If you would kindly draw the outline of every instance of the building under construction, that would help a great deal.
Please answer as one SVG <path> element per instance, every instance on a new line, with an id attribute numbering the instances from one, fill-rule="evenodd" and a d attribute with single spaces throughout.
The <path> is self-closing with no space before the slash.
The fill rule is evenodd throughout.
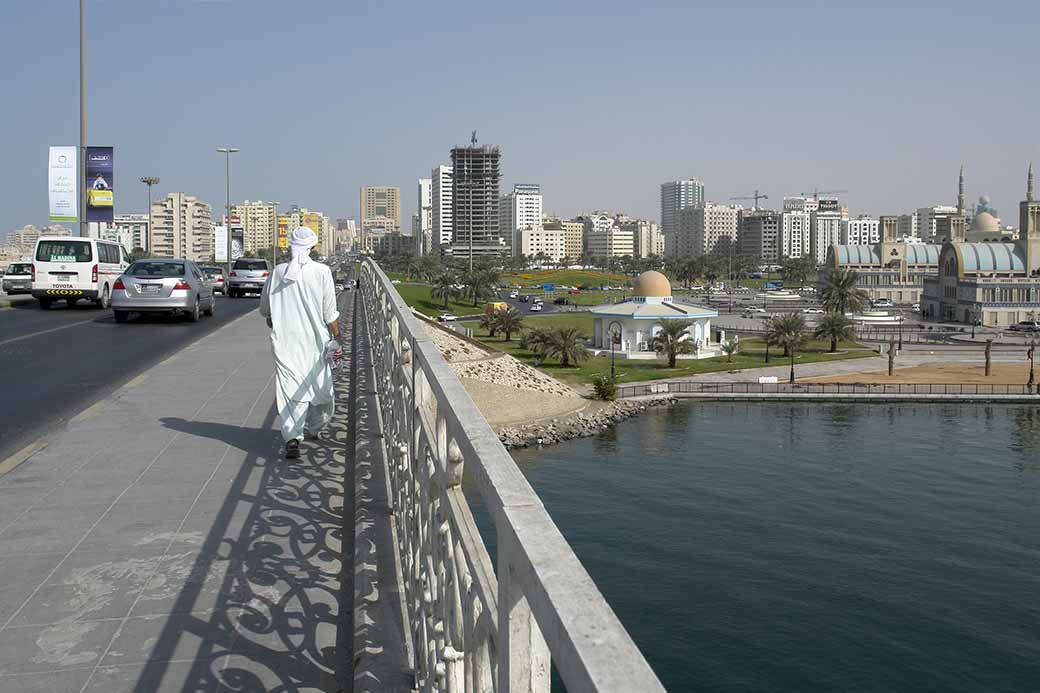
<path id="1" fill-rule="evenodd" d="M 499 226 L 500 147 L 488 145 L 477 146 L 475 133 L 471 145 L 466 147 L 456 147 L 450 150 L 453 168 L 452 203 L 454 230 L 450 252 L 453 257 L 469 259 L 484 256 L 499 256 L 507 250 L 500 233 Z"/>

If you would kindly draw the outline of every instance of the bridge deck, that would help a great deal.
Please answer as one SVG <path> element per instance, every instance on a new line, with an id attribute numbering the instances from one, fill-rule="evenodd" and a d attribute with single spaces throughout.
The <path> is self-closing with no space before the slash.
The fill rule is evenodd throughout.
<path id="1" fill-rule="evenodd" d="M 307 442 L 299 465 L 284 463 L 275 422 L 272 362 L 266 325 L 254 312 L 166 360 L 78 417 L 21 465 L 0 478 L 0 691 L 168 691 L 351 690 L 354 500 L 353 375 L 349 367 L 339 373 L 337 412 L 330 441 Z M 352 329 L 354 292 L 343 294 L 344 327 Z"/>

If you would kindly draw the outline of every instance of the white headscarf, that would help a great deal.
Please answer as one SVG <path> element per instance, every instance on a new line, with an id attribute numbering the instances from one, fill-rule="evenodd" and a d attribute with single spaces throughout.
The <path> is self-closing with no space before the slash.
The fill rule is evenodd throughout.
<path id="1" fill-rule="evenodd" d="M 310 250 L 317 244 L 318 240 L 315 234 L 309 227 L 299 226 L 292 233 L 290 240 L 291 259 L 285 274 L 285 278 L 290 281 L 294 281 L 298 279 L 304 265 L 310 261 Z"/>

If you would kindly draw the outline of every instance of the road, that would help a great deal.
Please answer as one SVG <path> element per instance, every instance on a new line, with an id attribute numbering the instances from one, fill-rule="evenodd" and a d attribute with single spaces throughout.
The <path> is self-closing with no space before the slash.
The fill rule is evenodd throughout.
<path id="1" fill-rule="evenodd" d="M 35 441 L 153 365 L 234 319 L 258 308 L 257 298 L 229 299 L 218 297 L 215 317 L 204 317 L 195 325 L 179 318 L 137 317 L 122 325 L 115 324 L 111 311 L 101 311 L 84 302 L 69 310 L 61 304 L 49 311 L 40 310 L 35 300 L 0 310 L 0 380 L 3 396 L 0 400 L 0 463 L 25 446 Z"/>

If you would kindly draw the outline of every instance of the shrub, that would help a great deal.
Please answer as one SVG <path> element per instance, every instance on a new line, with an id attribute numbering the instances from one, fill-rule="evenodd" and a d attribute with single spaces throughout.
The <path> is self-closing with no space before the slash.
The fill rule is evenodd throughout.
<path id="1" fill-rule="evenodd" d="M 616 399 L 617 395 L 617 384 L 615 379 L 608 374 L 598 374 L 593 380 L 593 392 L 595 399 L 606 401 L 612 401 Z"/>

